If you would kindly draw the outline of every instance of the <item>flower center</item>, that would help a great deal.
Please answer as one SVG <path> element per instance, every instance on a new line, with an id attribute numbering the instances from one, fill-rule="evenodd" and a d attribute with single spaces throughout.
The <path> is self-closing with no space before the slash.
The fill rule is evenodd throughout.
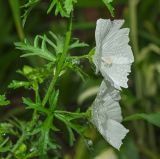
<path id="1" fill-rule="evenodd" d="M 105 57 L 102 57 L 102 61 L 109 65 L 113 64 L 111 63 L 113 62 L 111 57 L 109 56 Z"/>

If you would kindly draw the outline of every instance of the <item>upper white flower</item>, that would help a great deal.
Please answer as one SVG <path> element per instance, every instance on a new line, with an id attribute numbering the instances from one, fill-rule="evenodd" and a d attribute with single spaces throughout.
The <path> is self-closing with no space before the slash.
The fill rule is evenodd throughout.
<path id="1" fill-rule="evenodd" d="M 122 139 L 125 137 L 128 132 L 128 130 L 120 123 L 122 120 L 121 109 L 119 104 L 120 96 L 119 91 L 114 88 L 109 82 L 106 82 L 102 81 L 99 91 L 95 100 L 92 106 L 92 120 L 93 124 L 97 127 L 98 130 L 105 139 L 109 143 L 114 147 L 117 149 L 119 149 L 122 143 Z"/>
<path id="2" fill-rule="evenodd" d="M 118 89 L 121 89 L 121 87 L 127 88 L 128 87 L 127 83 L 128 79 L 127 77 L 129 73 L 131 70 L 131 65 L 134 61 L 134 59 L 132 51 L 130 46 L 128 45 L 129 39 L 128 34 L 129 36 L 129 29 L 127 28 L 120 29 L 124 22 L 124 20 L 118 20 L 110 21 L 112 20 L 98 19 L 97 22 L 95 34 L 96 44 L 96 51 L 93 60 L 96 66 L 96 70 L 97 74 L 100 71 L 104 78 L 112 83 L 113 86 Z"/>

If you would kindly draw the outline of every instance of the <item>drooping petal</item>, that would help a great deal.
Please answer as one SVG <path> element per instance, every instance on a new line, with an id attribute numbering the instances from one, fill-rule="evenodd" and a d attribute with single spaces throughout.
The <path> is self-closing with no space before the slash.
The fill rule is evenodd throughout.
<path id="1" fill-rule="evenodd" d="M 102 81 L 99 91 L 95 100 L 92 107 L 92 121 L 94 125 L 95 125 L 100 133 L 105 139 L 109 143 L 114 147 L 118 149 L 119 149 L 121 144 L 122 144 L 122 140 L 125 136 L 128 131 L 127 129 L 123 127 L 124 126 L 119 123 L 122 121 L 121 109 L 119 104 L 120 96 L 119 91 L 114 88 L 110 83 L 106 81 Z M 114 130 L 114 134 L 113 132 Z"/>
<path id="2" fill-rule="evenodd" d="M 105 122 L 107 123 L 104 123 L 103 128 L 104 131 L 102 131 L 102 135 L 108 142 L 109 143 L 114 147 L 119 150 L 122 144 L 122 141 L 126 135 L 129 131 L 129 130 L 125 128 L 122 124 L 114 120 L 110 119 Z"/>

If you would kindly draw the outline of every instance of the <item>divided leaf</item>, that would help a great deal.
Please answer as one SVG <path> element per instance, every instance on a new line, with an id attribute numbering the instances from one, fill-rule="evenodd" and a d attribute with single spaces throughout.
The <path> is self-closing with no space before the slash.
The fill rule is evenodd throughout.
<path id="1" fill-rule="evenodd" d="M 23 42 L 16 42 L 15 44 L 16 48 L 25 52 L 25 54 L 24 54 L 20 57 L 36 56 L 38 56 L 42 58 L 51 62 L 55 62 L 55 56 L 49 51 L 45 45 L 46 45 L 46 36 L 43 37 L 43 39 L 40 39 L 39 36 L 36 36 L 34 40 L 34 45 L 32 45 L 26 40 Z M 39 44 L 41 41 L 41 45 Z"/>
<path id="2" fill-rule="evenodd" d="M 78 0 L 65 0 L 64 8 L 65 8 L 68 15 L 70 15 L 71 11 L 73 11 L 73 4 L 78 2 L 76 1 Z"/>
<path id="3" fill-rule="evenodd" d="M 31 109 L 36 110 L 42 113 L 49 114 L 49 113 L 48 109 L 47 109 L 43 107 L 42 107 L 41 103 L 34 103 L 31 99 L 25 98 L 23 97 L 22 99 L 24 104 L 27 106 L 26 109 Z"/>
<path id="4" fill-rule="evenodd" d="M 64 17 L 68 17 L 68 16 L 65 12 L 64 7 L 63 9 L 63 4 L 58 0 L 52 0 L 52 1 L 47 11 L 47 13 L 50 13 L 55 6 L 55 15 L 58 15 L 59 12 L 61 16 Z"/>
<path id="5" fill-rule="evenodd" d="M 31 88 L 35 90 L 39 89 L 38 88 L 38 84 L 42 84 L 47 77 L 50 76 L 51 72 L 53 72 L 52 68 L 51 67 L 50 63 L 47 65 L 42 66 L 44 67 L 38 68 L 33 68 L 29 66 L 25 65 L 22 70 L 17 70 L 17 74 L 18 73 L 23 76 L 28 80 L 26 81 L 20 81 L 14 80 L 9 84 L 8 88 L 13 89 L 17 89 L 23 87 L 26 89 L 31 89 Z"/>
<path id="6" fill-rule="evenodd" d="M 28 16 L 32 10 L 41 0 L 28 0 L 28 2 L 21 7 L 24 8 L 24 12 L 22 16 L 22 21 L 24 27 L 25 24 Z"/>
<path id="7" fill-rule="evenodd" d="M 53 150 L 59 148 L 59 145 L 58 145 L 52 141 L 54 140 L 50 138 L 50 131 L 52 127 L 52 125 L 53 115 L 49 115 L 51 116 L 48 116 L 42 125 L 40 135 L 39 142 L 38 146 L 40 155 L 42 159 L 46 158 L 47 156 L 47 154 L 48 150 L 52 149 Z"/>
<path id="8" fill-rule="evenodd" d="M 30 84 L 29 82 L 23 81 L 18 81 L 14 80 L 9 84 L 8 88 L 15 89 L 23 87 L 25 88 L 29 88 Z"/>
<path id="9" fill-rule="evenodd" d="M 89 45 L 83 42 L 80 42 L 79 39 L 74 38 L 73 40 L 75 40 L 69 45 L 69 49 L 78 48 L 82 47 L 86 47 L 89 46 Z"/>
<path id="10" fill-rule="evenodd" d="M 64 123 L 68 131 L 69 137 L 69 141 L 70 145 L 74 145 L 73 144 L 75 140 L 74 134 L 73 130 L 79 134 L 79 135 L 83 135 L 83 133 L 86 128 L 85 126 L 80 124 L 76 122 L 73 122 L 73 120 L 80 119 L 80 118 L 84 118 L 85 115 L 81 113 L 74 113 L 63 111 L 55 111 L 55 117 L 59 120 Z"/>
<path id="11" fill-rule="evenodd" d="M 53 9 L 55 6 L 55 15 L 61 14 L 60 15 L 63 17 L 69 17 L 71 12 L 73 11 L 73 6 L 76 2 L 77 4 L 77 0 L 64 0 L 66 1 L 58 0 L 52 0 L 52 1 L 48 9 L 47 13 L 50 13 Z"/>

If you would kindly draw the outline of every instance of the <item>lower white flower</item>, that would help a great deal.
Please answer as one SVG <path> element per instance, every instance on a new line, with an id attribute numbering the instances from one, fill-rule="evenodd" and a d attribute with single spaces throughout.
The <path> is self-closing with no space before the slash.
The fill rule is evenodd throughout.
<path id="1" fill-rule="evenodd" d="M 95 100 L 92 107 L 92 121 L 93 123 L 97 128 L 100 133 L 105 139 L 110 144 L 117 149 L 119 149 L 122 143 L 122 139 L 125 137 L 128 132 L 128 128 L 127 130 L 120 122 L 122 121 L 121 109 L 119 104 L 120 96 L 119 91 L 114 88 L 109 82 L 106 82 L 102 81 L 99 91 Z"/>

